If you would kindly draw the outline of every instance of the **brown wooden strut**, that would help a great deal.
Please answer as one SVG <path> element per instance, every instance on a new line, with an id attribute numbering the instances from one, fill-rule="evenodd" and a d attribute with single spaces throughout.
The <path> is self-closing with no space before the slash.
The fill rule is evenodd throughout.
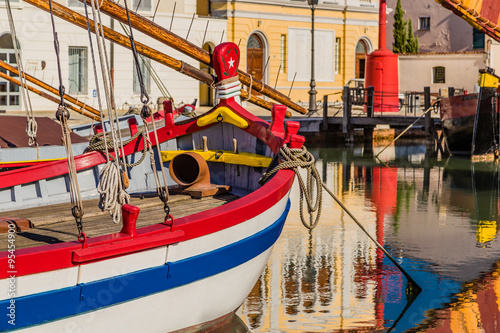
<path id="1" fill-rule="evenodd" d="M 96 120 L 100 120 L 100 113 L 99 111 L 69 95 L 65 94 L 64 99 L 71 103 L 72 103 L 89 112 L 90 113 L 86 113 L 78 112 L 84 115 Z M 36 78 L 26 73 L 22 73 L 26 80 L 46 90 L 55 95 L 59 96 L 59 91 L 55 88 Z M 19 72 L 17 68 L 10 65 L 5 62 L 0 61 L 0 67 L 1 67 L 19 76 Z M 43 97 L 50 96 L 45 93 Z M 55 103 L 59 104 L 60 100 Z M 55 100 L 48 98 L 52 101 Z"/>
<path id="2" fill-rule="evenodd" d="M 143 44 L 139 42 L 135 41 L 137 51 L 141 54 L 181 73 L 204 83 L 210 86 L 214 83 L 214 79 L 211 75 L 192 66 L 180 60 L 176 59 Z M 86 17 L 74 11 L 53 1 L 52 6 L 54 15 L 75 25 L 87 30 Z M 128 37 L 113 30 L 107 27 L 103 26 L 104 37 L 113 42 L 129 49 L 132 48 Z M 48 0 L 26 0 L 25 2 L 48 12 L 49 8 Z M 261 107 L 271 110 L 273 104 L 256 97 L 251 96 L 248 101 Z M 89 20 L 90 30 L 95 33 L 94 23 L 93 20 Z M 241 89 L 243 99 L 248 97 L 248 93 Z M 291 115 L 288 111 L 286 116 L 290 117 Z"/>
<path id="3" fill-rule="evenodd" d="M 25 85 L 26 88 L 36 94 L 40 96 L 50 100 L 59 105 L 60 101 L 61 100 L 57 98 L 44 92 L 33 87 L 28 85 Z M 67 107 L 72 110 L 77 112 L 90 118 L 95 120 L 100 121 L 100 117 L 91 113 L 89 113 L 73 106 L 68 104 Z M 0 72 L 0 77 L 13 83 L 17 85 L 21 86 L 21 82 L 18 80 L 2 72 Z M 0 65 L 4 62 L 0 61 Z"/>
<path id="4" fill-rule="evenodd" d="M 139 15 L 134 12 L 129 12 L 130 21 L 133 28 L 171 47 L 176 50 L 181 52 L 206 65 L 212 66 L 211 56 L 208 52 L 201 48 L 176 35 L 146 18 Z M 302 114 L 306 114 L 307 110 L 292 101 L 285 95 L 272 88 L 255 78 L 251 79 L 250 75 L 240 70 L 238 71 L 240 81 L 247 86 L 251 84 L 253 89 Z M 111 17 L 124 23 L 128 23 L 127 14 L 125 8 L 108 0 L 102 0 L 97 2 L 101 11 Z M 91 0 L 80 0 L 81 2 L 86 1 L 91 6 Z"/>

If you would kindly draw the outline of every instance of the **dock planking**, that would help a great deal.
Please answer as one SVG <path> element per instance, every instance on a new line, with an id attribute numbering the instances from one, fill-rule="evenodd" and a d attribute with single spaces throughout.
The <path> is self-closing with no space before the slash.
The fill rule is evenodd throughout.
<path id="1" fill-rule="evenodd" d="M 71 213 L 71 207 L 70 203 L 65 203 L 22 210 L 2 212 L 2 215 L 7 217 L 26 218 L 32 222 L 34 226 L 30 230 L 16 233 L 15 244 L 18 249 L 77 240 L 77 229 L 75 220 Z M 170 195 L 169 200 L 170 213 L 174 218 L 178 218 L 197 213 L 208 209 L 217 207 L 237 199 L 236 195 L 226 194 L 198 199 L 193 199 L 188 195 Z M 85 214 L 83 218 L 83 228 L 88 238 L 120 232 L 122 223 L 114 224 L 110 215 L 106 212 L 102 212 L 98 207 L 98 200 L 88 200 L 83 203 Z M 137 222 L 137 228 L 162 223 L 165 217 L 165 213 L 163 209 L 163 203 L 155 196 L 131 197 L 131 204 L 141 209 Z M 0 234 L 0 252 L 8 249 L 8 233 Z"/>

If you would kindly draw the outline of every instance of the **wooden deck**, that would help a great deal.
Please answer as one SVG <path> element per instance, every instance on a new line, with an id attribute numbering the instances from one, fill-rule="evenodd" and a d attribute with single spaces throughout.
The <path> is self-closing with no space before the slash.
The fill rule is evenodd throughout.
<path id="1" fill-rule="evenodd" d="M 0 216 L 15 218 L 25 218 L 31 221 L 34 227 L 27 231 L 17 233 L 15 240 L 16 250 L 36 246 L 77 240 L 77 229 L 75 221 L 71 213 L 71 207 L 69 203 L 55 205 L 39 207 L 22 210 L 2 212 Z M 170 213 L 174 218 L 178 218 L 196 213 L 225 204 L 239 198 L 231 194 L 226 194 L 198 199 L 192 199 L 187 195 L 171 195 L 169 199 Z M 83 228 L 88 238 L 119 232 L 122 227 L 122 223 L 114 224 L 109 214 L 98 209 L 98 200 L 90 200 L 83 203 L 85 213 L 83 219 Z M 137 228 L 164 222 L 165 214 L 162 203 L 156 195 L 146 197 L 132 197 L 130 204 L 137 206 L 141 209 L 137 223 Z M 0 252 L 8 249 L 8 233 L 0 234 Z"/>

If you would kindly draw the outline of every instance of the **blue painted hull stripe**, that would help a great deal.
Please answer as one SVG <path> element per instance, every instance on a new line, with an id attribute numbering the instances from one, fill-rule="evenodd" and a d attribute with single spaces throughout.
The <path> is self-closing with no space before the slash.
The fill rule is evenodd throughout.
<path id="1" fill-rule="evenodd" d="M 286 209 L 277 221 L 265 229 L 251 236 L 216 250 L 189 258 L 159 266 L 127 274 L 67 288 L 20 297 L 15 299 L 15 326 L 8 323 L 9 317 L 4 315 L 0 323 L 0 331 L 19 329 L 77 315 L 149 295 L 185 285 L 220 273 L 238 266 L 254 258 L 264 252 L 275 243 L 281 232 L 290 208 L 290 201 L 288 201 Z M 9 314 L 10 299 L 0 302 L 1 312 Z"/>

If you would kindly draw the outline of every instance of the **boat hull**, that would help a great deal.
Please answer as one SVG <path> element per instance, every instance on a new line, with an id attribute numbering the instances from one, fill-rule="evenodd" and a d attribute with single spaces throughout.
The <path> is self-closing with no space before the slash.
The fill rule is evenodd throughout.
<path id="1" fill-rule="evenodd" d="M 252 218 L 219 231 L 191 239 L 153 249 L 83 265 L 29 275 L 17 278 L 17 292 L 19 296 L 15 299 L 14 326 L 7 321 L 0 322 L 0 331 L 19 328 L 23 332 L 55 332 L 78 328 L 80 332 L 104 331 L 109 332 L 168 332 L 215 322 L 234 312 L 244 300 L 256 282 L 265 266 L 273 245 L 281 233 L 290 205 L 287 194 L 272 207 Z M 8 308 L 11 299 L 3 299 L 0 303 L 1 308 Z M 3 290 L 8 290 L 9 279 L 4 279 L 0 284 Z M 65 288 L 60 288 L 60 281 L 67 281 Z"/>
<path id="2" fill-rule="evenodd" d="M 471 155 L 474 129 L 474 125 L 478 103 L 478 94 L 470 94 L 441 99 L 440 106 L 442 127 L 446 144 L 449 151 L 452 155 Z M 497 116 L 493 116 L 491 98 L 493 93 L 484 88 L 479 107 L 479 119 L 477 131 L 481 134 L 476 138 L 476 148 L 486 151 L 490 148 L 494 139 L 498 142 L 498 107 L 496 110 Z"/>

